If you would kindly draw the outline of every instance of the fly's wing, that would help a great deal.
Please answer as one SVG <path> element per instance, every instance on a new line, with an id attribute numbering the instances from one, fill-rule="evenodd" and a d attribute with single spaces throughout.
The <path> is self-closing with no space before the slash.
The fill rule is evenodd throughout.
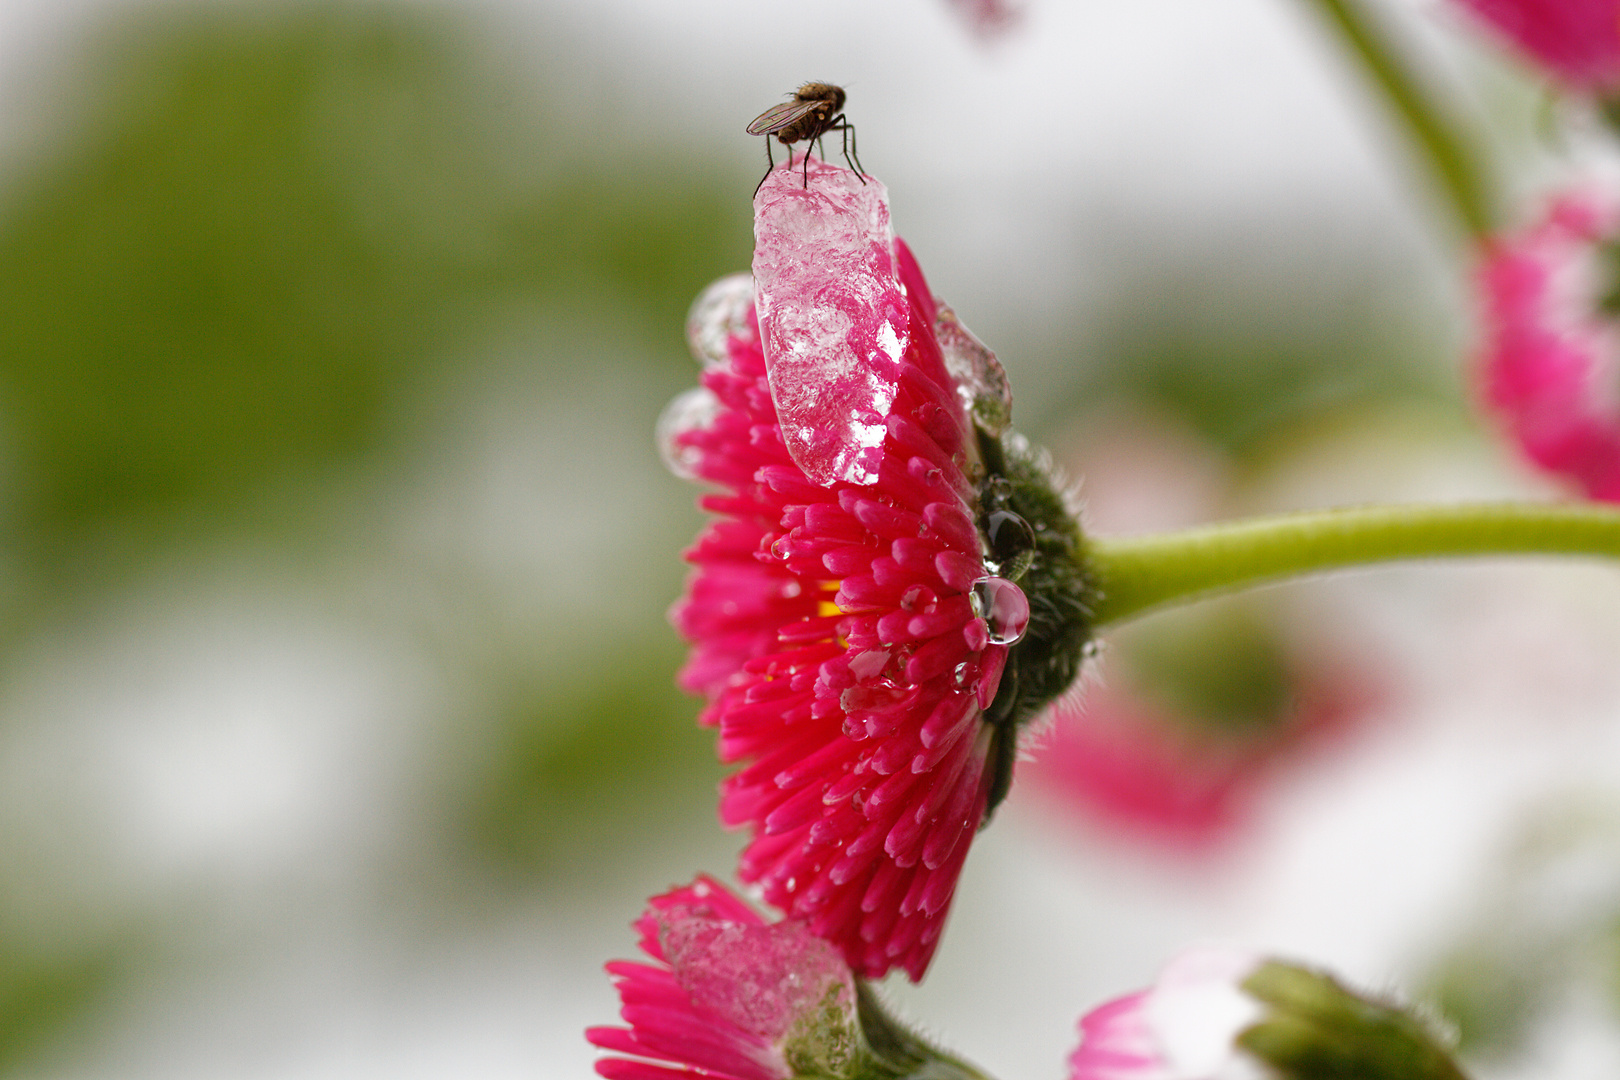
<path id="1" fill-rule="evenodd" d="M 827 103 L 817 98 L 807 101 L 796 100 L 783 103 L 768 109 L 753 120 L 746 129 L 749 135 L 767 135 L 784 129 Z"/>

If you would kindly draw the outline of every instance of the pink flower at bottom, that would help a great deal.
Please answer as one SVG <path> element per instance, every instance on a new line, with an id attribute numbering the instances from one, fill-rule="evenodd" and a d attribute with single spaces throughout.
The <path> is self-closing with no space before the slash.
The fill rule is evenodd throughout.
<path id="1" fill-rule="evenodd" d="M 1571 480 L 1592 498 L 1620 502 L 1620 408 L 1612 385 L 1620 355 L 1620 326 L 1600 309 L 1602 288 L 1613 286 L 1614 245 L 1620 238 L 1620 206 L 1589 193 L 1572 192 L 1555 199 L 1543 220 L 1524 232 L 1496 239 L 1488 245 L 1477 277 L 1484 305 L 1485 338 L 1480 368 L 1483 395 L 1527 456 L 1543 469 Z"/>
<path id="2" fill-rule="evenodd" d="M 1419 1014 L 1393 1001 L 1353 991 L 1322 971 L 1229 948 L 1204 948 L 1187 951 L 1168 965 L 1152 988 L 1111 1001 L 1088 1014 L 1080 1021 L 1081 1043 L 1070 1059 L 1070 1080 L 1323 1080 L 1328 1077 L 1361 1080 L 1466 1080 L 1450 1055 L 1449 1043 Z"/>
<path id="3" fill-rule="evenodd" d="M 1153 987 L 1113 1000 L 1087 1014 L 1080 1020 L 1081 1042 L 1069 1061 L 1069 1080 L 1257 1080 L 1266 1075 L 1257 1062 L 1241 1054 L 1235 1042 L 1240 1032 L 1263 1016 L 1260 1002 L 1243 994 L 1239 984 L 1262 963 L 1258 956 L 1233 950 L 1204 948 L 1188 951 L 1169 964 Z"/>
<path id="4" fill-rule="evenodd" d="M 596 1062 L 596 1072 L 610 1080 L 666 1080 L 680 1076 L 720 1080 L 790 1080 L 807 1061 L 836 1066 L 854 1051 L 856 996 L 853 976 L 834 949 L 797 922 L 766 923 L 753 909 L 712 879 L 701 876 L 691 884 L 654 898 L 635 926 L 641 936 L 640 947 L 655 963 L 613 962 L 606 967 L 617 983 L 628 1028 L 598 1027 L 586 1030 L 586 1039 L 597 1047 L 635 1058 L 605 1057 Z"/>
<path id="5" fill-rule="evenodd" d="M 1535 60 L 1549 68 L 1556 77 L 1574 89 L 1598 91 L 1620 89 L 1620 0 L 1458 0 Z"/>

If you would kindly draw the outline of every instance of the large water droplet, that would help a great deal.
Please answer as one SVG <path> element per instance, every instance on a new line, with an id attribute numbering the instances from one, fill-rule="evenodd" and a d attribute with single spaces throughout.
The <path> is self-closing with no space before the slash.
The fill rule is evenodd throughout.
<path id="1" fill-rule="evenodd" d="M 1004 370 L 994 354 L 961 323 L 949 307 L 940 304 L 934 329 L 948 371 L 955 380 L 958 393 L 968 414 L 978 426 L 993 435 L 1001 435 L 1011 423 L 1012 395 Z"/>
<path id="2" fill-rule="evenodd" d="M 1035 535 L 1033 529 L 1023 517 L 1010 510 L 994 510 L 985 518 L 985 537 L 988 549 L 988 559 L 994 564 L 991 568 L 1006 573 L 1020 562 L 1020 557 L 1032 552 L 1035 546 Z M 1019 572 L 1010 575 L 1016 577 L 1023 570 L 1020 566 Z"/>
<path id="3" fill-rule="evenodd" d="M 1012 645 L 1022 638 L 1028 627 L 1030 612 L 1027 597 L 1015 582 L 996 576 L 985 576 L 974 582 L 970 591 L 970 599 L 974 613 L 986 621 L 991 644 Z"/>
<path id="4" fill-rule="evenodd" d="M 751 274 L 741 273 L 722 278 L 710 285 L 695 301 L 689 312 L 686 325 L 687 340 L 694 356 L 705 368 L 726 363 L 729 359 L 728 341 L 733 335 L 752 340 L 755 334 L 748 318 L 754 306 L 754 282 Z"/>
<path id="5" fill-rule="evenodd" d="M 705 387 L 699 386 L 679 394 L 665 407 L 655 426 L 655 438 L 661 457 L 672 473 L 683 479 L 694 479 L 702 454 L 697 448 L 680 443 L 679 437 L 688 432 L 707 428 L 719 413 L 721 404 L 714 394 Z"/>

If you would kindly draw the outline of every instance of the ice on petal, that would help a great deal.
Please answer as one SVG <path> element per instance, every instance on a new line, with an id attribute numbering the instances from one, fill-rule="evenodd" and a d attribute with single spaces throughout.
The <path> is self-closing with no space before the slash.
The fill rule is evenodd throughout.
<path id="1" fill-rule="evenodd" d="M 754 275 L 762 345 L 772 394 L 788 451 L 807 476 L 822 486 L 842 481 L 865 485 L 876 482 L 888 415 L 898 388 L 901 362 L 909 343 L 909 306 L 898 276 L 885 187 L 872 177 L 863 184 L 851 171 L 812 158 L 805 187 L 802 162 L 772 171 L 756 195 Z"/>
<path id="2" fill-rule="evenodd" d="M 686 326 L 687 339 L 694 357 L 706 368 L 727 363 L 729 359 L 730 338 L 736 337 L 751 342 L 754 337 L 754 330 L 749 317 L 754 307 L 754 282 L 751 274 L 733 274 L 719 279 L 703 291 L 689 310 Z"/>
<path id="3" fill-rule="evenodd" d="M 934 329 L 947 370 L 956 381 L 957 390 L 964 408 L 978 427 L 993 435 L 1001 435 L 1011 424 L 1012 396 L 1005 372 L 993 352 L 965 327 L 948 306 L 940 302 Z"/>
<path id="4" fill-rule="evenodd" d="M 699 386 L 683 392 L 670 401 L 658 418 L 655 427 L 655 439 L 662 459 L 673 474 L 680 478 L 690 480 L 696 478 L 696 470 L 702 456 L 700 449 L 681 443 L 680 436 L 692 431 L 706 429 L 720 412 L 721 402 L 708 388 Z"/>
<path id="5" fill-rule="evenodd" d="M 733 1025 L 775 1043 L 824 1006 L 830 991 L 842 990 L 842 1005 L 854 1009 L 853 981 L 849 969 L 835 949 L 795 920 L 766 925 L 746 925 L 675 909 L 664 913 L 660 921 L 660 943 L 678 981 L 695 1003 L 714 1010 Z"/>

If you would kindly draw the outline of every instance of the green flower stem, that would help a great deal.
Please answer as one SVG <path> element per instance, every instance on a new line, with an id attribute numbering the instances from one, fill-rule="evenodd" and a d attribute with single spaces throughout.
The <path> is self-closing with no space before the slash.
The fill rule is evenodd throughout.
<path id="1" fill-rule="evenodd" d="M 1488 187 L 1473 140 L 1464 135 L 1458 122 L 1440 107 L 1389 38 L 1359 0 L 1307 0 L 1319 8 L 1356 55 L 1406 125 L 1465 227 L 1477 239 L 1490 234 L 1493 217 Z"/>
<path id="2" fill-rule="evenodd" d="M 1581 555 L 1620 558 L 1620 509 L 1592 504 L 1481 503 L 1449 506 L 1399 505 L 1355 507 L 1274 515 L 1162 534 L 1120 538 L 1088 537 L 1086 544 L 1100 599 L 1096 605 L 1094 626 L 1118 622 L 1160 606 L 1184 602 L 1315 572 L 1400 560 L 1495 555 Z"/>

